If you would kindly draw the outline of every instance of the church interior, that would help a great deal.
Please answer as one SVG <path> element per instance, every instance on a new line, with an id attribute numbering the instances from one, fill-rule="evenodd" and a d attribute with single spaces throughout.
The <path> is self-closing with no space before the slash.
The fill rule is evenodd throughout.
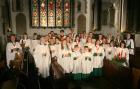
<path id="1" fill-rule="evenodd" d="M 140 23 L 140 4 L 139 0 L 0 0 L 0 89 L 140 89 Z"/>

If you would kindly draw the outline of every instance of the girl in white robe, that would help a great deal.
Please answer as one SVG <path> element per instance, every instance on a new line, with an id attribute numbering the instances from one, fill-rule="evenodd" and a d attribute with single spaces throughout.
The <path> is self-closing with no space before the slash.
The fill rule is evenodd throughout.
<path id="1" fill-rule="evenodd" d="M 16 40 L 16 39 L 15 35 L 12 35 L 11 38 L 11 42 L 7 43 L 6 50 L 6 56 L 7 62 L 7 66 L 10 67 L 9 65 L 11 60 L 14 60 L 15 56 L 15 55 L 18 51 L 22 50 L 21 46 L 20 46 L 19 42 L 14 41 Z"/>
<path id="2" fill-rule="evenodd" d="M 95 43 L 94 45 L 93 41 L 91 37 L 89 37 L 88 36 L 87 41 L 84 46 L 88 46 L 88 47 L 90 50 L 91 52 L 95 46 Z"/>
<path id="3" fill-rule="evenodd" d="M 92 56 L 93 58 L 91 51 L 90 53 L 90 49 L 86 46 L 84 48 L 84 53 L 82 53 L 81 60 L 82 64 L 81 62 L 82 68 L 82 79 L 86 79 L 89 78 L 90 74 L 93 70 L 93 60 Z"/>
<path id="4" fill-rule="evenodd" d="M 105 51 L 106 59 L 111 61 L 111 60 L 115 58 L 116 54 L 116 49 L 117 51 L 116 47 L 114 47 L 113 41 L 110 41 L 110 45 L 109 43 L 108 45 L 105 49 Z"/>
<path id="5" fill-rule="evenodd" d="M 98 77 L 102 76 L 102 74 L 103 62 L 105 55 L 104 49 L 101 45 L 100 47 L 100 42 L 101 41 L 97 40 L 94 48 L 92 52 L 93 58 L 93 71 L 92 76 Z"/>
<path id="6" fill-rule="evenodd" d="M 81 80 L 82 67 L 81 64 L 81 56 L 80 47 L 79 49 L 78 45 L 76 45 L 74 46 L 74 50 L 71 54 L 71 57 L 73 61 L 73 66 L 72 73 L 75 81 L 76 80 Z"/>
<path id="7" fill-rule="evenodd" d="M 41 77 L 45 78 L 51 75 L 50 74 L 49 71 L 50 73 L 50 63 L 51 65 L 50 53 L 49 48 L 47 44 L 45 44 L 44 37 L 42 37 L 41 40 L 41 44 L 38 44 L 35 49 L 34 53 L 33 57 L 34 56 L 35 63 L 37 68 L 38 68 L 39 75 L 41 75 Z"/>
<path id="8" fill-rule="evenodd" d="M 72 39 L 68 36 L 66 36 L 66 41 L 68 46 L 72 51 L 71 47 L 72 49 Z"/>
<path id="9" fill-rule="evenodd" d="M 73 42 L 77 34 L 75 33 L 73 27 L 71 30 L 70 28 L 70 33 L 68 33 L 68 35 Z"/>
<path id="10" fill-rule="evenodd" d="M 125 60 L 127 61 L 122 64 L 123 66 L 127 66 L 128 68 L 129 64 L 129 52 L 128 48 L 125 48 L 125 42 L 122 41 L 120 47 L 117 48 L 117 56 L 119 59 L 117 60 Z"/>
<path id="11" fill-rule="evenodd" d="M 99 34 L 98 39 L 100 43 L 101 46 L 103 43 L 103 35 L 101 34 Z"/>
<path id="12" fill-rule="evenodd" d="M 56 41 L 55 45 L 57 46 L 57 51 L 59 52 L 61 48 L 61 41 L 57 36 Z"/>
<path id="13" fill-rule="evenodd" d="M 83 46 L 86 42 L 87 37 L 86 36 L 84 33 L 80 33 L 80 39 Z"/>
<path id="14" fill-rule="evenodd" d="M 72 72 L 73 63 L 71 62 L 73 62 L 71 58 L 71 50 L 67 43 L 66 44 L 66 40 L 64 38 L 61 44 L 61 48 L 59 52 L 59 63 L 63 68 L 65 73 L 69 73 Z"/>
<path id="15" fill-rule="evenodd" d="M 80 49 L 81 51 L 82 47 L 82 46 L 79 36 L 77 35 L 74 42 L 73 42 L 71 47 L 72 47 L 73 50 L 74 48 L 74 46 L 77 45 L 78 45 L 78 46 Z"/>

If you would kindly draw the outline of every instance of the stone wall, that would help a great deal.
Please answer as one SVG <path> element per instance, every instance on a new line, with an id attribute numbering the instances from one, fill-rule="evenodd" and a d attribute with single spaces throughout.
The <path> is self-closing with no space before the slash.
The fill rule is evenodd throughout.
<path id="1" fill-rule="evenodd" d="M 92 7 L 94 3 L 95 0 L 75 0 L 75 22 L 74 20 L 75 28 L 74 26 L 75 32 L 81 32 L 76 30 L 78 30 L 78 18 L 81 14 L 85 16 L 86 18 L 86 28 L 85 30 L 87 33 L 93 30 L 96 23 L 93 24 L 93 7 Z M 29 10 L 30 10 L 29 4 L 29 0 L 24 0 L 23 3 L 23 12 L 13 12 L 12 9 L 12 3 L 11 1 L 13 0 L 10 0 L 10 6 L 11 6 L 10 8 L 12 20 L 12 25 L 11 27 L 14 33 L 17 33 L 18 28 L 17 30 L 16 27 L 16 16 L 21 13 L 25 15 L 26 17 L 26 23 L 27 33 L 30 35 L 34 34 L 32 33 L 37 33 L 43 35 L 44 35 L 51 31 L 56 31 L 54 32 L 59 33 L 60 29 L 58 28 L 53 29 L 47 28 L 43 29 L 45 28 L 38 28 L 40 29 L 34 28 L 33 29 L 30 25 L 30 14 Z M 116 27 L 117 26 L 111 27 L 107 25 L 108 26 L 101 26 L 101 31 L 97 31 L 104 34 L 113 33 L 111 34 L 115 35 L 118 29 L 119 25 Z M 81 3 L 81 12 L 78 12 L 77 9 L 77 5 L 78 3 L 76 2 L 80 1 Z M 111 0 L 112 2 L 110 3 L 117 3 L 114 1 L 120 1 L 118 0 Z M 67 34 L 69 30 L 68 29 L 64 29 Z M 106 1 L 111 1 L 109 0 L 103 0 Z M 95 12 L 94 14 L 96 14 Z M 119 19 L 118 17 L 117 19 Z"/>
<path id="2" fill-rule="evenodd" d="M 136 47 L 140 47 L 140 34 L 135 34 L 135 45 Z"/>
<path id="3" fill-rule="evenodd" d="M 32 28 L 30 25 L 30 10 L 29 12 L 30 9 L 29 4 L 29 0 L 24 0 L 23 3 L 23 12 L 13 12 L 12 9 L 12 0 L 10 0 L 10 5 L 11 3 L 10 7 L 11 5 L 10 12 L 11 10 L 12 23 L 12 27 L 11 27 L 14 33 L 17 33 L 18 28 L 17 30 L 16 28 L 16 16 L 21 13 L 25 15 L 26 17 L 26 25 L 27 29 L 26 27 L 28 35 L 33 35 L 33 33 L 37 33 L 41 35 L 44 35 L 51 31 L 56 31 L 54 32 L 59 33 L 61 29 L 57 28 L 52 29 L 50 28 L 44 28 L 46 29 L 42 28 Z M 69 30 L 68 29 L 64 29 L 67 34 Z M 75 27 L 75 32 L 77 32 L 77 30 Z"/>

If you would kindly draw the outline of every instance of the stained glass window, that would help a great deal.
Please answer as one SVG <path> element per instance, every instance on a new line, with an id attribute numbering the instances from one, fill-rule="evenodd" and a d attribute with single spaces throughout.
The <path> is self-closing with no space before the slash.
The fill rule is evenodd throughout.
<path id="1" fill-rule="evenodd" d="M 31 0 L 31 23 L 32 27 L 72 27 L 74 26 L 73 22 L 74 18 L 74 0 Z"/>

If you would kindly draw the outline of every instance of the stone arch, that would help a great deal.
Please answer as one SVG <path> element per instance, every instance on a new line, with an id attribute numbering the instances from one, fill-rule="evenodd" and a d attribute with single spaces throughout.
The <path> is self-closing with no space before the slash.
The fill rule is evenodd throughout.
<path id="1" fill-rule="evenodd" d="M 16 19 L 16 33 L 20 35 L 25 34 L 23 33 L 27 32 L 26 20 L 26 16 L 22 13 L 18 13 L 20 14 L 17 14 Z"/>
<path id="2" fill-rule="evenodd" d="M 83 31 L 86 32 L 86 19 L 85 15 L 82 14 L 78 16 L 78 33 L 83 32 Z"/>

